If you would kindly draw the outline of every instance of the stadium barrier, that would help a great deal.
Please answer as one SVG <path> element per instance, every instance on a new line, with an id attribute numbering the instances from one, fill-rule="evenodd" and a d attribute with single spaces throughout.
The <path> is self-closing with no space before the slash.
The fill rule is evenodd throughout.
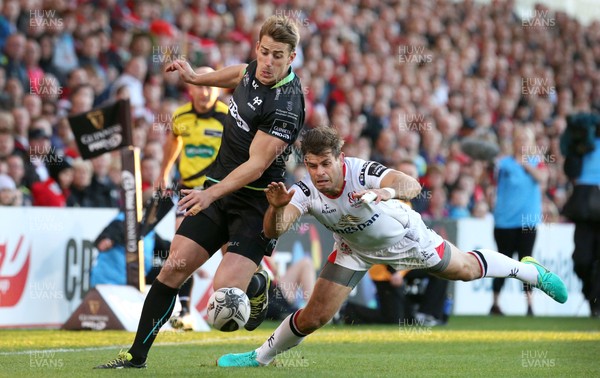
<path id="1" fill-rule="evenodd" d="M 60 328 L 80 305 L 89 289 L 89 275 L 96 251 L 92 243 L 99 233 L 116 215 L 117 209 L 5 208 L 0 220 L 0 328 L 39 327 Z M 564 305 L 559 305 L 538 291 L 534 291 L 534 312 L 539 315 L 559 315 L 586 316 L 590 313 L 580 293 L 581 285 L 572 269 L 571 253 L 573 249 L 573 224 L 552 224 L 539 227 L 534 253 L 537 259 L 563 277 L 569 289 L 569 301 Z M 302 219 L 279 241 L 275 258 L 284 266 L 306 255 L 312 256 L 317 271 L 331 251 L 333 243 L 332 234 L 309 217 Z M 464 250 L 480 247 L 495 248 L 492 220 L 466 219 L 457 223 L 449 222 L 431 227 Z M 486 314 L 492 304 L 491 279 L 467 283 L 456 282 L 454 296 L 454 314 Z M 501 307 L 508 314 L 525 314 L 525 302 L 518 280 L 507 280 L 501 296 Z M 211 279 L 201 279 L 196 276 L 191 305 L 201 317 L 212 288 Z M 365 279 L 353 296 L 353 300 L 365 304 L 373 304 L 373 290 L 369 286 L 369 280 Z M 172 239 L 174 221 L 172 212 L 157 226 L 157 231 L 163 238 Z M 219 252 L 203 268 L 213 274 L 220 259 Z"/>

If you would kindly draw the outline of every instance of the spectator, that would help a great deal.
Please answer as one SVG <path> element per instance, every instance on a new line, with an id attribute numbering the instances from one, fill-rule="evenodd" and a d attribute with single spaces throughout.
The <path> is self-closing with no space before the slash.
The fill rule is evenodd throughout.
<path id="1" fill-rule="evenodd" d="M 40 84 L 44 76 L 44 72 L 39 65 L 41 55 L 40 48 L 39 44 L 35 40 L 31 39 L 27 39 L 25 46 L 25 52 L 23 58 L 24 64 L 26 69 L 30 91 L 30 93 L 40 93 Z"/>
<path id="2" fill-rule="evenodd" d="M 69 196 L 67 199 L 67 207 L 96 207 L 89 188 L 91 183 L 93 171 L 92 163 L 87 160 L 83 160 L 79 158 L 74 160 L 72 164 L 73 168 L 73 179 Z"/>
<path id="3" fill-rule="evenodd" d="M 22 96 L 22 106 L 26 108 L 29 114 L 30 120 L 34 120 L 42 116 L 42 103 L 43 105 L 42 99 L 39 95 L 32 93 L 28 93 Z M 51 81 L 53 79 L 50 77 Z M 46 86 L 46 83 L 43 84 Z"/>
<path id="4" fill-rule="evenodd" d="M 20 192 L 18 191 L 14 182 L 11 177 L 5 174 L 0 173 L 0 206 L 20 206 L 22 205 Z"/>
<path id="5" fill-rule="evenodd" d="M 112 97 L 116 96 L 116 91 L 124 85 L 128 88 L 130 102 L 131 100 L 132 111 L 136 114 L 143 111 L 145 104 L 143 93 L 143 84 L 147 71 L 147 64 L 144 58 L 139 56 L 137 57 L 133 57 L 127 64 L 125 70 L 112 85 L 111 96 Z"/>
<path id="6" fill-rule="evenodd" d="M 391 165 L 395 164 L 391 160 L 393 153 L 397 148 L 396 137 L 394 133 L 389 129 L 385 129 L 380 131 L 376 139 L 375 146 L 372 152 L 370 159 L 371 160 L 379 162 L 385 165 Z"/>
<path id="7" fill-rule="evenodd" d="M 486 219 L 489 217 L 493 217 L 489 210 L 489 207 L 486 201 L 481 200 L 476 202 L 475 203 L 472 210 L 472 216 L 476 218 Z"/>
<path id="8" fill-rule="evenodd" d="M 438 188 L 443 188 L 444 180 L 444 166 L 437 164 L 428 167 L 427 172 L 425 176 L 422 181 L 423 183 L 423 187 L 421 192 L 419 196 L 413 199 L 412 203 L 414 207 L 415 211 L 422 213 L 429 207 L 429 202 L 432 196 L 432 191 Z M 410 159 L 406 160 L 412 161 L 415 166 L 414 160 Z"/>
<path id="9" fill-rule="evenodd" d="M 156 182 L 160 175 L 160 163 L 155 158 L 145 156 L 141 160 L 141 171 L 142 191 L 149 189 L 153 190 L 153 184 Z"/>
<path id="10" fill-rule="evenodd" d="M 5 159 L 13 153 L 15 149 L 15 139 L 13 136 L 14 124 L 14 120 L 11 114 L 7 112 L 0 112 L 0 159 Z"/>
<path id="11" fill-rule="evenodd" d="M 576 224 L 574 237 L 575 249 L 572 256 L 575 272 L 582 282 L 582 291 L 590 307 L 591 316 L 596 318 L 600 317 L 600 156 L 600 119 L 597 115 L 585 114 L 578 114 L 567 117 L 567 128 L 561 139 L 561 150 L 566 157 L 564 167 L 565 172 L 573 182 L 573 190 L 563 209 L 564 215 Z"/>
<path id="12" fill-rule="evenodd" d="M 89 189 L 92 207 L 118 207 L 119 201 L 119 191 L 116 185 L 111 180 L 108 174 L 110 166 L 111 158 L 110 154 L 106 153 L 91 159 L 91 161 L 93 168 L 93 173 Z"/>
<path id="13" fill-rule="evenodd" d="M 12 178 L 15 183 L 17 190 L 21 191 L 22 204 L 25 206 L 32 206 L 32 200 L 31 191 L 24 184 L 25 170 L 25 166 L 23 158 L 20 154 L 14 154 L 7 157 L 6 161 L 8 166 L 8 175 Z"/>
<path id="14" fill-rule="evenodd" d="M 449 217 L 447 202 L 447 197 L 446 192 L 444 188 L 439 187 L 434 189 L 428 193 L 429 197 L 429 201 L 427 209 L 421 213 L 423 220 L 441 220 Z"/>
<path id="15" fill-rule="evenodd" d="M 64 82 L 68 74 L 79 65 L 75 47 L 76 43 L 73 34 L 77 25 L 77 22 L 75 13 L 69 12 L 64 14 L 62 19 L 62 23 L 58 23 L 57 37 L 52 40 L 53 44 L 53 48 L 50 61 L 45 62 L 46 67 L 50 67 L 58 73 L 61 82 Z M 42 54 L 42 58 L 49 59 L 49 53 Z"/>
<path id="16" fill-rule="evenodd" d="M 0 63 L 4 68 L 6 72 L 6 76 L 9 78 L 14 78 L 18 80 L 22 88 L 29 88 L 30 84 L 29 79 L 24 61 L 24 57 L 26 48 L 26 39 L 24 35 L 20 33 L 14 33 L 7 38 L 2 57 L 0 59 Z"/>
<path id="17" fill-rule="evenodd" d="M 497 174 L 497 189 L 496 202 L 494 210 L 494 236 L 500 253 L 511 257 L 517 251 L 519 260 L 526 256 L 531 256 L 537 233 L 537 225 L 542 222 L 542 189 L 546 184 L 549 173 L 537 152 L 533 130 L 525 128 L 519 128 L 514 131 L 513 144 L 513 154 L 502 158 L 498 161 Z M 504 279 L 493 279 L 493 304 L 489 314 L 498 315 L 503 315 L 498 303 L 500 291 L 504 283 Z M 527 316 L 533 316 L 531 293 L 531 288 L 524 284 L 527 300 Z"/>
<path id="18" fill-rule="evenodd" d="M 71 164 L 63 156 L 55 158 L 48 166 L 49 176 L 47 179 L 34 182 L 31 187 L 33 206 L 60 207 L 65 207 L 69 193 L 69 189 L 73 180 L 73 173 Z"/>
<path id="19" fill-rule="evenodd" d="M 90 70 L 106 82 L 107 76 L 105 69 L 101 65 L 99 60 L 101 49 L 101 38 L 99 34 L 102 34 L 101 30 L 100 32 L 93 32 L 87 35 L 83 38 L 83 42 L 78 58 L 80 66 Z"/>
<path id="20" fill-rule="evenodd" d="M 449 210 L 448 214 L 450 218 L 455 220 L 471 216 L 468 208 L 469 200 L 469 196 L 467 191 L 463 189 L 457 188 L 451 192 L 450 197 L 449 206 Z"/>
<path id="21" fill-rule="evenodd" d="M 11 101 L 9 108 L 16 106 L 20 106 L 23 102 L 24 96 L 24 88 L 20 79 L 16 77 L 8 77 L 5 88 L 5 91 L 8 95 Z"/>
<path id="22" fill-rule="evenodd" d="M 30 125 L 30 115 L 26 108 L 22 107 L 15 107 L 12 111 L 12 115 L 14 122 L 14 134 L 15 148 L 20 151 L 23 155 L 26 155 L 29 148 L 28 133 L 28 129 Z M 7 122 L 5 121 L 0 121 L 1 122 Z"/>
<path id="23" fill-rule="evenodd" d="M 31 128 L 28 134 L 29 136 L 29 159 L 26 166 L 26 185 L 30 188 L 32 188 L 33 183 L 39 181 L 45 182 L 50 178 L 47 166 L 49 162 L 53 162 L 58 159 L 53 152 L 50 140 L 50 136 L 44 128 Z"/>

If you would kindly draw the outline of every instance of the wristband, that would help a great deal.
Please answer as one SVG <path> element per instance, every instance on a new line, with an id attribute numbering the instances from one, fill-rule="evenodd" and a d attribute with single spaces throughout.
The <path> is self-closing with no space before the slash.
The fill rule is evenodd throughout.
<path id="1" fill-rule="evenodd" d="M 391 199 L 396 197 L 396 190 L 392 188 L 386 187 L 380 189 L 387 191 L 389 193 L 391 197 L 390 197 Z"/>

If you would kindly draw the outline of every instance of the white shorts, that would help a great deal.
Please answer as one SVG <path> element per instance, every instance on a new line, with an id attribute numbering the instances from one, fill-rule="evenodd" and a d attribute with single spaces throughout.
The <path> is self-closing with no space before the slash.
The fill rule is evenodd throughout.
<path id="1" fill-rule="evenodd" d="M 418 242 L 414 240 L 406 238 L 395 244 L 383 250 L 375 251 L 360 251 L 352 248 L 341 239 L 336 240 L 334 246 L 334 250 L 328 258 L 329 262 L 339 265 L 354 271 L 365 271 L 375 264 L 383 264 L 388 265 L 397 270 L 418 269 L 429 269 L 433 271 L 441 271 L 446 268 L 450 260 L 450 245 L 434 231 L 427 229 L 425 238 L 421 238 Z"/>

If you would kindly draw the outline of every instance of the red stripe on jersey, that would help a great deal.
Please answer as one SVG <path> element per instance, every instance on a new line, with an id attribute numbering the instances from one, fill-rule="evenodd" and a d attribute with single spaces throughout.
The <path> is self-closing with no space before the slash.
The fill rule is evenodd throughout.
<path id="1" fill-rule="evenodd" d="M 334 250 L 328 257 L 328 262 L 333 263 L 335 263 L 336 258 L 337 254 L 337 250 Z"/>

